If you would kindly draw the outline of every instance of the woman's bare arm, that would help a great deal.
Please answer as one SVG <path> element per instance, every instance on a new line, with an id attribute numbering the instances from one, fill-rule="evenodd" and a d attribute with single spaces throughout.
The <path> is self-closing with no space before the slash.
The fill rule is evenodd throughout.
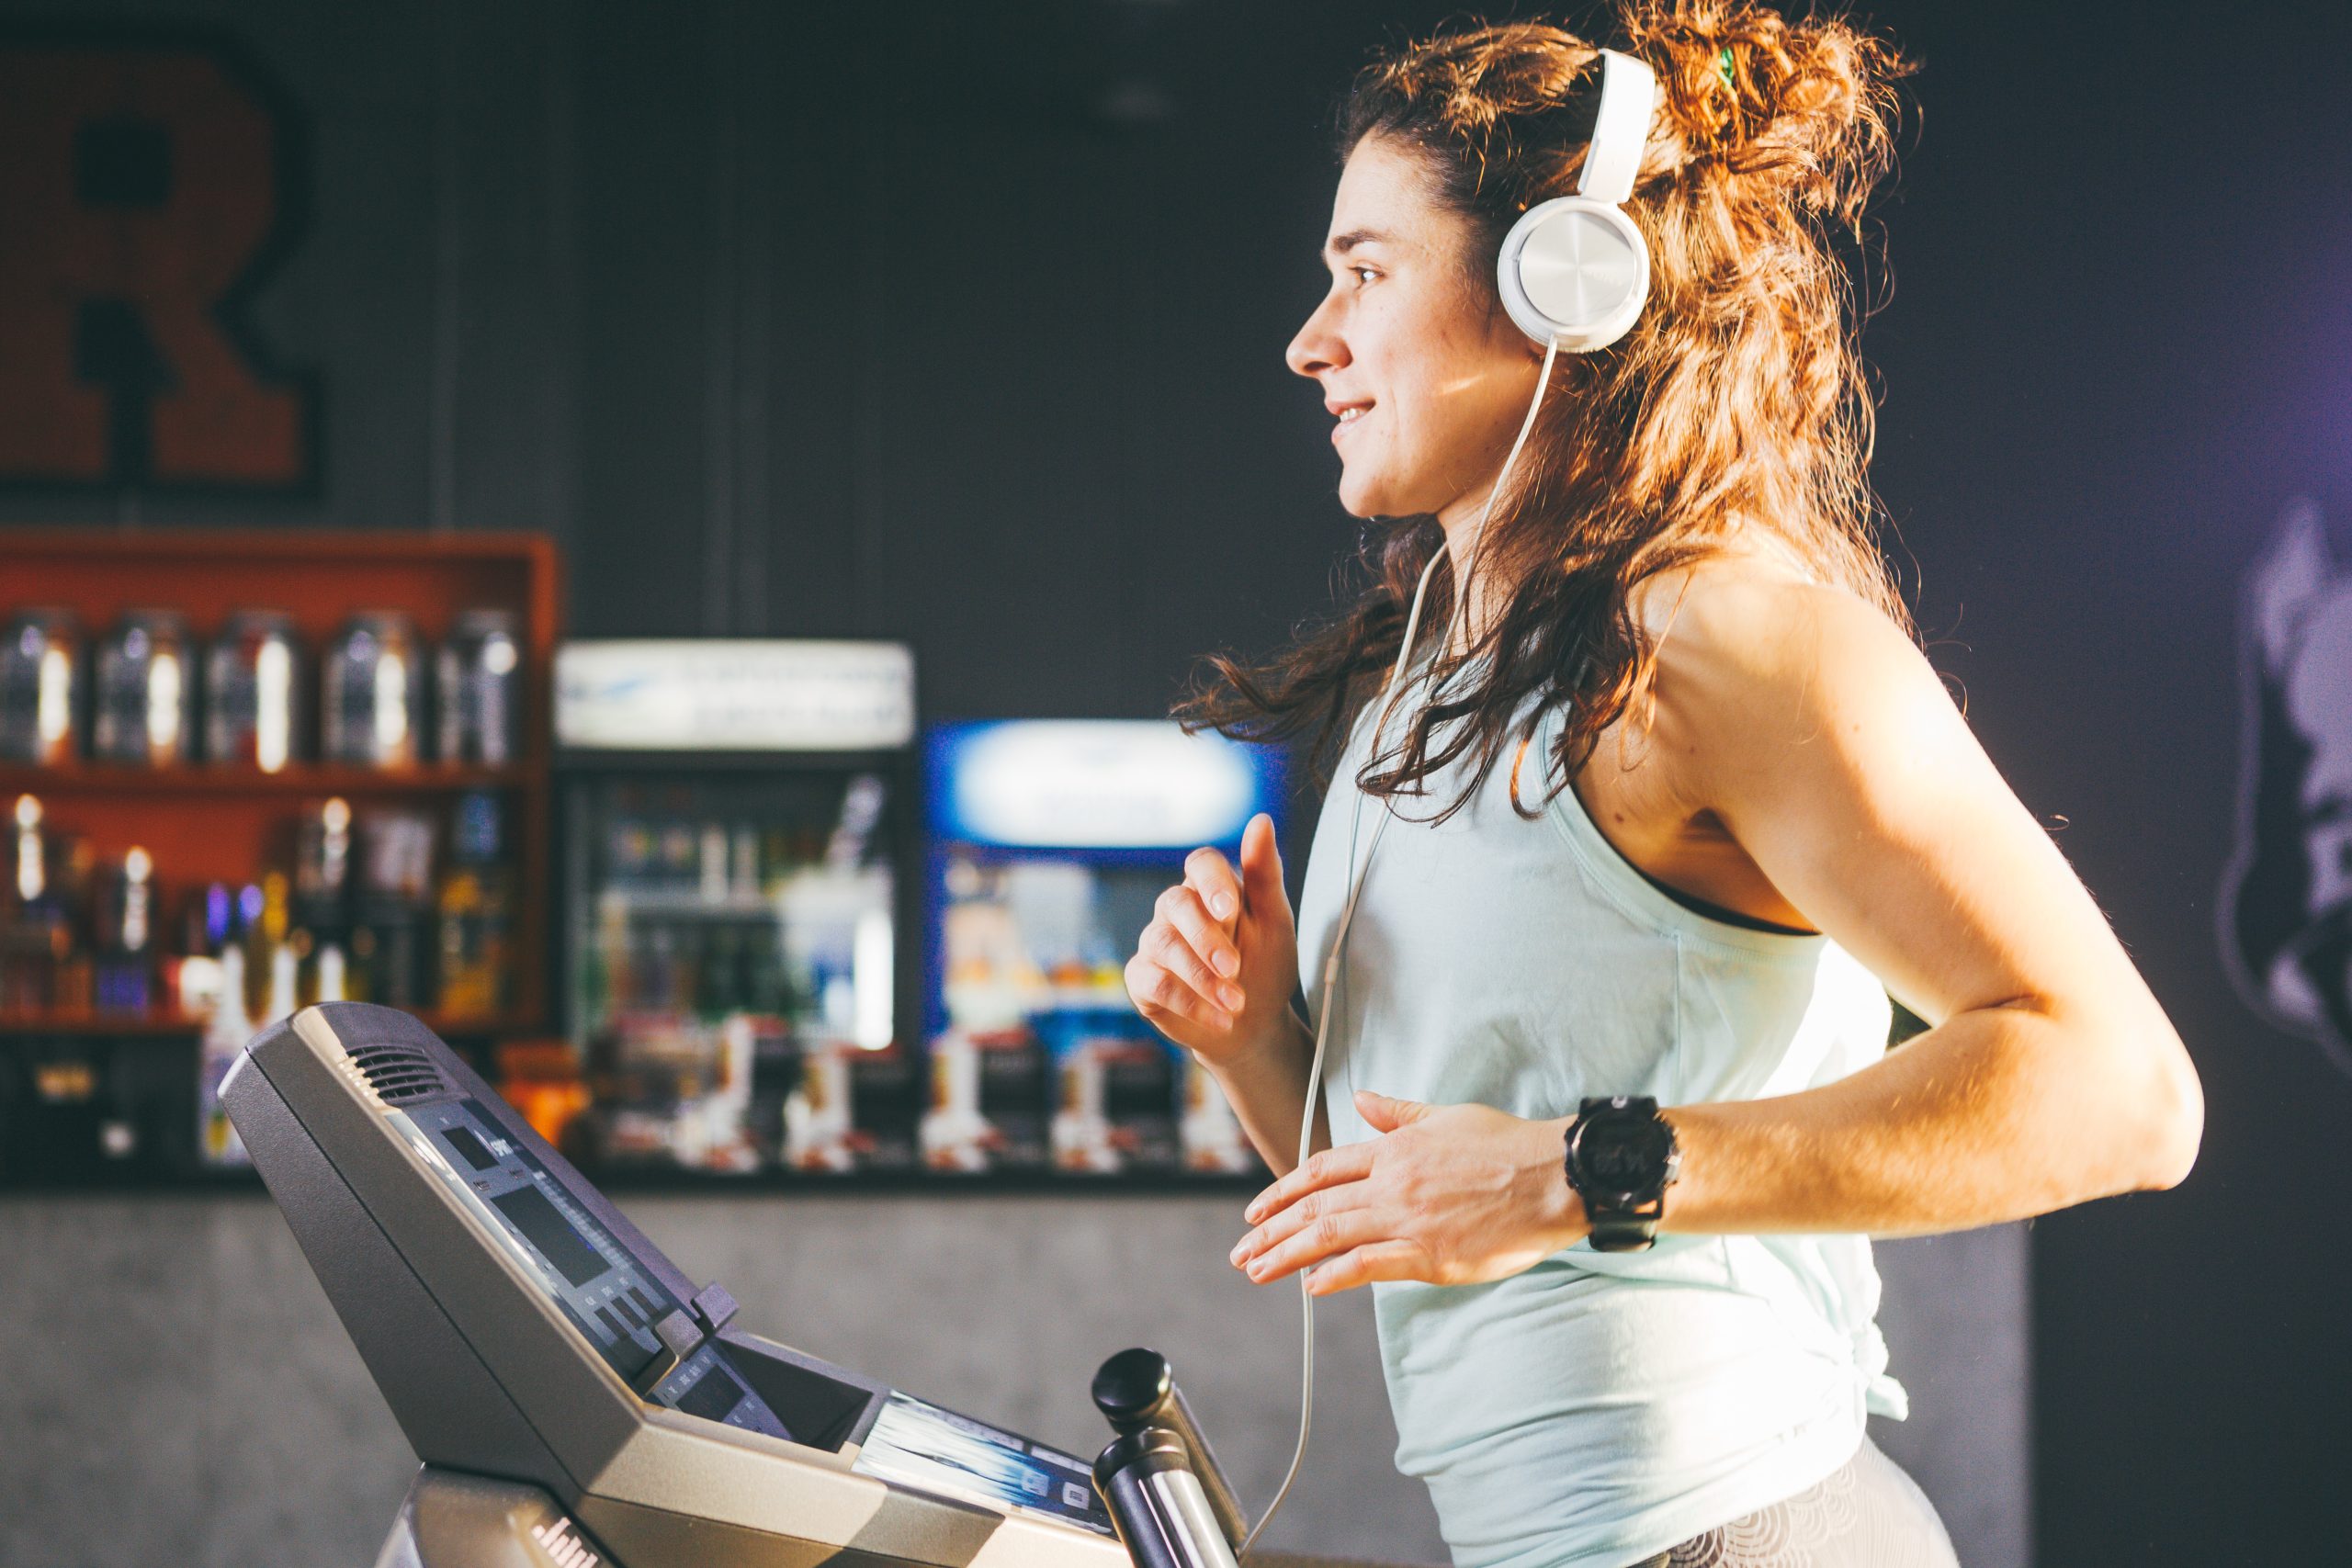
<path id="1" fill-rule="evenodd" d="M 2194 1162 L 2203 1119 L 2199 1079 L 2180 1040 L 2073 870 L 1995 770 L 1922 655 L 1884 616 L 1848 593 L 1787 580 L 1703 574 L 1692 581 L 1659 649 L 1656 718 L 1646 738 L 1687 807 L 1713 812 L 1785 899 L 1856 957 L 1932 1028 L 1838 1083 L 1776 1099 L 1679 1107 L 1669 1112 L 1684 1149 L 1682 1179 L 1668 1195 L 1667 1228 L 1702 1232 L 1842 1231 L 1901 1235 L 2026 1217 L 2111 1193 L 2177 1184 Z"/>

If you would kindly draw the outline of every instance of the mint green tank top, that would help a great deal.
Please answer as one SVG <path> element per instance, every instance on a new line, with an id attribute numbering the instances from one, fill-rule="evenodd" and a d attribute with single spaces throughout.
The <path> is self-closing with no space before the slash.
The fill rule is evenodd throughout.
<path id="1" fill-rule="evenodd" d="M 1648 1252 L 1599 1255 L 1582 1242 L 1510 1279 L 1479 1286 L 1372 1286 L 1402 1471 L 1425 1481 L 1459 1568 L 1621 1568 L 1817 1483 L 1856 1453 L 1869 1412 L 1901 1418 L 1907 1407 L 1874 1321 L 1881 1289 L 1865 1236 L 1816 1235 L 1721 1236 L 1666 1234 Z M 1826 936 L 1757 930 L 1692 910 L 1646 878 L 1604 839 L 1568 789 L 1531 820 L 1513 811 L 1508 750 L 1474 798 L 1444 824 L 1426 823 L 1469 776 L 1467 757 L 1403 806 L 1374 855 L 1340 970 L 1324 1090 L 1335 1143 L 1374 1137 L 1351 1103 L 1358 1088 L 1431 1104 L 1478 1102 L 1532 1119 L 1568 1116 L 1587 1095 L 1648 1094 L 1666 1105 L 1780 1096 L 1838 1079 L 1883 1055 L 1891 1011 L 1883 986 Z M 1301 964 L 1314 1018 L 1336 918 L 1384 805 L 1355 789 L 1379 700 L 1361 714 L 1320 813 L 1298 912 Z M 1559 718 L 1550 714 L 1527 748 L 1520 799 L 1533 809 Z"/>

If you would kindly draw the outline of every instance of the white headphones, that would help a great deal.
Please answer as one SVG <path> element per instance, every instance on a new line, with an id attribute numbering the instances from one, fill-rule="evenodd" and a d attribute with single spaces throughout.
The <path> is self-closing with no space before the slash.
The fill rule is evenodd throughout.
<path id="1" fill-rule="evenodd" d="M 1503 241 L 1497 265 L 1501 297 L 1511 319 L 1535 342 L 1578 353 L 1596 351 L 1618 341 L 1637 319 L 1648 293 L 1649 260 L 1642 232 L 1621 208 L 1634 189 L 1655 105 L 1656 75 L 1645 62 L 1614 51 L 1602 51 L 1601 101 L 1575 194 L 1541 202 L 1522 214 Z"/>

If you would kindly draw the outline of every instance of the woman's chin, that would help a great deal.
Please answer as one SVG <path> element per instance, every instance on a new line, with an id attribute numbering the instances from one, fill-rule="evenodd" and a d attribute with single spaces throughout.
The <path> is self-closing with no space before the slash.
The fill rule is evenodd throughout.
<path id="1" fill-rule="evenodd" d="M 1388 487 L 1373 480 L 1354 480 L 1343 471 L 1338 490 L 1338 497 L 1344 510 L 1355 517 L 1365 520 L 1394 514 Z"/>
<path id="2" fill-rule="evenodd" d="M 1360 487 L 1351 486 L 1343 479 L 1337 495 L 1344 510 L 1353 517 L 1366 521 L 1413 517 L 1427 513 L 1432 510 L 1430 506 L 1416 503 L 1412 497 L 1391 487 L 1369 485 Z"/>

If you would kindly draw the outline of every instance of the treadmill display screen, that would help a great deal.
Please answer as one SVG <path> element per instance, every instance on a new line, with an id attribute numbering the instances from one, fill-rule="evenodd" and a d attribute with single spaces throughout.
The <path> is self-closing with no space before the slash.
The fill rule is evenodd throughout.
<path id="1" fill-rule="evenodd" d="M 690 1310 L 526 1147 L 509 1138 L 499 1122 L 478 1100 L 462 1100 L 388 1109 L 386 1118 L 466 1208 L 504 1243 L 506 1251 L 532 1276 L 562 1315 L 623 1381 L 645 1399 L 695 1416 L 779 1438 L 792 1437 L 765 1402 L 726 1370 L 725 1348 L 714 1337 L 705 1337 L 681 1359 L 665 1345 L 654 1325 Z"/>
<path id="2" fill-rule="evenodd" d="M 574 1286 L 583 1285 L 605 1273 L 612 1265 L 596 1254 L 560 1215 L 544 1194 L 532 1187 L 524 1187 L 490 1198 L 490 1201 L 513 1223 L 517 1230 Z"/>
<path id="3" fill-rule="evenodd" d="M 746 1397 L 746 1391 L 724 1370 L 713 1369 L 701 1377 L 678 1401 L 676 1407 L 683 1412 L 720 1422 Z"/>
<path id="4" fill-rule="evenodd" d="M 500 1161 L 471 1130 L 463 1126 L 451 1126 L 444 1129 L 443 1135 L 452 1147 L 478 1172 L 495 1169 Z"/>
<path id="5" fill-rule="evenodd" d="M 1091 1468 L 1080 1459 L 893 1391 L 862 1446 L 854 1469 L 918 1487 L 978 1497 L 1012 1510 L 1039 1515 L 1109 1535 L 1114 1533 L 1106 1508 L 1093 1487 Z"/>

